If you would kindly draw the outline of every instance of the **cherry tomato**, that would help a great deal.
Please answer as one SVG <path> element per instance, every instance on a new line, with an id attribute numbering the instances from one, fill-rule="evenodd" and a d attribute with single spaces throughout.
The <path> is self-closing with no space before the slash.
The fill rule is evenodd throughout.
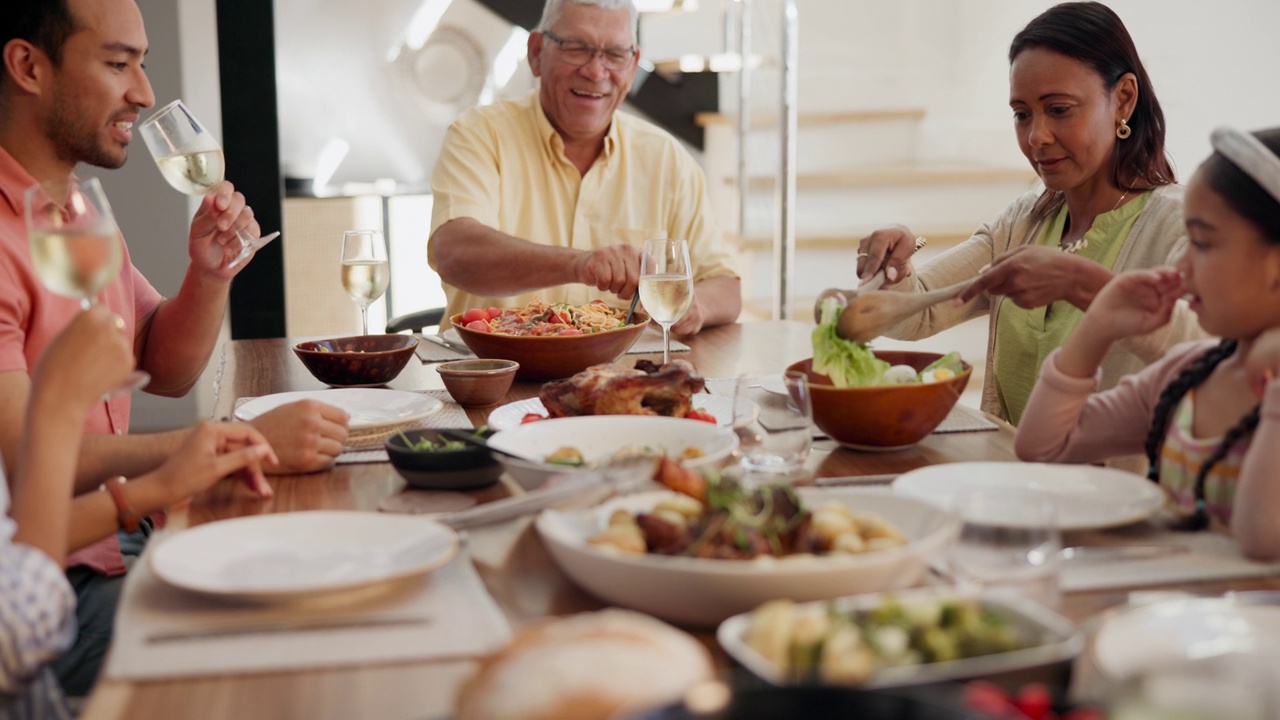
<path id="1" fill-rule="evenodd" d="M 707 422 L 714 424 L 718 424 L 718 419 L 710 413 L 701 410 L 691 409 L 686 413 L 685 418 Z"/>
<path id="2" fill-rule="evenodd" d="M 522 417 L 521 424 L 524 424 L 541 420 L 545 419 L 545 417 L 537 413 L 527 413 Z"/>
<path id="3" fill-rule="evenodd" d="M 495 319 L 499 317 L 503 314 L 503 310 L 495 306 L 492 306 L 487 309 L 487 312 L 490 320 Z"/>
<path id="4" fill-rule="evenodd" d="M 1052 706 L 1052 696 L 1046 685 L 1039 683 L 1030 683 L 1021 688 L 1017 693 L 1013 701 L 1016 708 L 1031 720 L 1042 720 L 1049 716 Z"/>
<path id="5" fill-rule="evenodd" d="M 462 313 L 462 319 L 463 323 L 469 326 L 473 321 L 486 321 L 490 319 L 486 310 L 482 308 L 470 308 Z"/>
<path id="6" fill-rule="evenodd" d="M 581 335 L 582 331 L 576 328 L 567 328 L 560 331 L 557 335 L 564 336 L 568 336 Z"/>
<path id="7" fill-rule="evenodd" d="M 992 717 L 1005 717 L 1013 706 L 1009 695 L 1000 687 L 992 683 L 984 681 L 972 681 L 965 685 L 963 693 L 963 701 L 965 706 Z"/>
<path id="8" fill-rule="evenodd" d="M 485 333 L 491 333 L 491 328 L 486 320 L 473 320 L 465 324 L 465 328 L 475 331 Z"/>

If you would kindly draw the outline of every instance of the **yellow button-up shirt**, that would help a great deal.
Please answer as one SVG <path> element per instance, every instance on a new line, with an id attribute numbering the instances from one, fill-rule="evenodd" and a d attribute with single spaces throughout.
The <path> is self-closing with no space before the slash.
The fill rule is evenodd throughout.
<path id="1" fill-rule="evenodd" d="M 707 277 L 737 275 L 709 206 L 704 173 L 688 152 L 668 133 L 641 119 L 618 111 L 606 136 L 603 153 L 583 176 L 566 156 L 562 139 L 544 114 L 536 89 L 523 99 L 500 102 L 472 110 L 451 125 L 432 176 L 433 205 L 431 231 L 456 218 L 468 217 L 511 236 L 551 246 L 590 250 L 618 243 L 642 244 L 648 238 L 683 238 L 688 239 L 695 283 Z M 446 317 L 472 307 L 520 307 L 536 296 L 545 301 L 583 304 L 598 298 L 617 306 L 619 298 L 580 283 L 548 288 L 529 294 L 505 297 L 476 297 L 446 283 L 444 288 L 448 301 Z M 428 242 L 428 263 L 436 269 L 436 247 Z"/>

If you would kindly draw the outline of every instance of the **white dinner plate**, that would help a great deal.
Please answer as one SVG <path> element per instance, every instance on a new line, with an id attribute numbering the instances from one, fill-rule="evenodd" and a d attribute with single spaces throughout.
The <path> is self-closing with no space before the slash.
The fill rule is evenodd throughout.
<path id="1" fill-rule="evenodd" d="M 1280 605 L 1221 597 L 1188 597 L 1134 607 L 1108 617 L 1098 630 L 1091 649 L 1096 666 L 1109 679 L 1119 681 L 1165 667 L 1226 654 L 1255 655 L 1259 662 L 1274 663 L 1274 656 L 1267 658 L 1280 644 Z"/>
<path id="2" fill-rule="evenodd" d="M 1057 511 L 1057 525 L 1064 530 L 1104 528 L 1128 524 L 1146 519 L 1164 505 L 1165 495 L 1158 485 L 1135 474 L 1098 466 L 1010 462 L 962 462 L 930 466 L 905 473 L 893 482 L 893 491 L 931 502 L 945 508 L 952 508 L 961 493 L 974 490 L 1030 490 L 1048 496 Z"/>
<path id="3" fill-rule="evenodd" d="M 352 590 L 424 574 L 447 563 L 458 552 L 458 534 L 442 524 L 412 516 L 346 511 L 308 511 L 244 517 L 205 524 L 169 537 L 148 552 L 149 568 L 162 581 L 183 589 L 220 598 L 264 602 L 288 602 Z"/>
<path id="4" fill-rule="evenodd" d="M 235 410 L 234 415 L 239 420 L 248 421 L 262 414 L 286 404 L 301 400 L 312 399 L 341 408 L 350 415 L 349 429 L 353 431 L 364 430 L 396 425 L 420 419 L 440 409 L 443 405 L 441 400 L 420 393 L 376 388 L 335 388 L 324 390 L 298 391 L 279 393 L 256 398 L 245 403 Z"/>
<path id="5" fill-rule="evenodd" d="M 771 374 L 763 376 L 758 379 L 759 384 L 762 389 L 770 393 L 784 396 L 788 394 L 786 388 L 782 374 Z"/>
<path id="6" fill-rule="evenodd" d="M 504 405 L 492 410 L 488 417 L 488 426 L 495 431 L 508 429 L 520 425 L 525 415 L 531 413 L 547 416 L 547 410 L 539 398 L 529 398 Z M 692 396 L 692 405 L 695 409 L 710 413 L 715 417 L 719 426 L 728 427 L 733 425 L 733 399 L 706 393 L 697 393 Z M 753 418 L 758 415 L 759 407 L 751 402 L 751 413 Z"/>

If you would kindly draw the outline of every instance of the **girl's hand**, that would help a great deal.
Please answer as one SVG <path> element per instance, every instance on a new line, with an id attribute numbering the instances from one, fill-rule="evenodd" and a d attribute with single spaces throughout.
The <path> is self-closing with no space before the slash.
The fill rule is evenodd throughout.
<path id="1" fill-rule="evenodd" d="M 1259 335 L 1252 345 L 1245 359 L 1246 378 L 1260 401 L 1264 394 L 1268 383 L 1280 373 L 1280 328 L 1272 328 Z"/>
<path id="2" fill-rule="evenodd" d="M 252 426 L 246 423 L 205 421 L 196 426 L 179 450 L 155 472 L 159 480 L 165 486 L 170 504 L 184 500 L 234 473 L 245 481 L 259 497 L 270 498 L 273 493 L 262 472 L 263 461 L 273 464 L 279 461 L 264 437 Z"/>
<path id="3" fill-rule="evenodd" d="M 1185 293 L 1180 274 L 1172 268 L 1159 269 L 1128 272 L 1118 275 L 1102 289 L 1094 299 L 1085 316 L 1090 329 L 1114 340 L 1145 334 L 1169 323 L 1176 301 Z"/>

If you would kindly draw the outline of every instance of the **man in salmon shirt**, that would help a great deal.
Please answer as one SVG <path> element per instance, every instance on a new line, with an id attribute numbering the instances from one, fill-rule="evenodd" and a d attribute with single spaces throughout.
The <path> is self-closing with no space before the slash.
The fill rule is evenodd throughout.
<path id="1" fill-rule="evenodd" d="M 8 464 L 19 456 L 23 417 L 31 390 L 30 372 L 47 344 L 81 311 L 76 301 L 46 291 L 34 273 L 24 220 L 24 192 L 35 183 L 66 182 L 79 162 L 103 168 L 123 166 L 141 109 L 153 106 L 155 99 L 142 65 L 148 44 L 140 11 L 133 0 L 5 0 L 0 3 L 0 45 L 4 69 L 0 76 L 0 452 Z M 233 232 L 242 228 L 257 237 L 259 229 L 242 195 L 226 182 L 203 200 L 191 224 L 188 245 L 191 260 L 178 293 L 169 299 L 160 295 L 128 260 L 127 248 L 122 272 L 96 299 L 122 317 L 125 331 L 132 339 L 138 367 L 150 374 L 149 393 L 181 397 L 197 382 L 214 348 L 225 315 L 231 280 L 243 265 L 227 267 L 240 249 Z M 120 510 L 122 531 L 67 557 L 68 577 L 77 593 L 79 633 L 76 644 L 54 667 L 68 695 L 85 695 L 92 686 L 109 642 L 116 601 L 128 565 L 140 552 L 150 525 L 131 533 L 131 500 L 140 490 L 126 483 L 110 492 Z M 88 417 L 77 465 L 75 493 L 95 492 L 158 467 L 179 448 L 191 429 L 145 435 L 128 435 L 130 400 L 126 393 L 98 403 Z M 312 402 L 295 404 L 253 421 L 279 455 L 276 473 L 310 472 L 330 466 L 347 438 L 347 415 L 339 409 Z"/>

